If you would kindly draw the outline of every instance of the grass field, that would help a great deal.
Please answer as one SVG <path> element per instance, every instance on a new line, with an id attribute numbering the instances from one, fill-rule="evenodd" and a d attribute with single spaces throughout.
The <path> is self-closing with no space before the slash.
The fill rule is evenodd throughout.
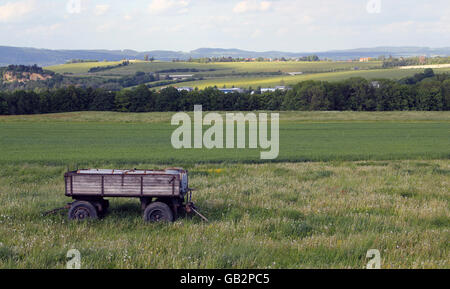
<path id="1" fill-rule="evenodd" d="M 85 112 L 34 116 L 0 116 L 0 264 L 0 268 L 65 268 L 67 250 L 74 248 L 81 251 L 82 268 L 364 268 L 367 263 L 366 253 L 370 248 L 381 251 L 382 268 L 450 268 L 450 248 L 449 244 L 450 116 L 449 112 L 398 112 L 376 113 L 341 112 L 280 112 L 280 159 L 275 163 L 258 163 L 259 151 L 247 150 L 226 152 L 201 150 L 175 151 L 170 147 L 170 113 L 131 114 Z M 179 220 L 173 224 L 147 224 L 143 223 L 138 201 L 127 199 L 112 200 L 110 212 L 104 219 L 86 223 L 68 222 L 65 215 L 42 217 L 41 213 L 71 201 L 64 196 L 63 172 L 77 164 L 81 166 L 109 168 L 162 168 L 168 166 L 183 166 L 190 170 L 190 186 L 196 188 L 194 200 L 211 222 L 205 223 L 197 218 Z"/>

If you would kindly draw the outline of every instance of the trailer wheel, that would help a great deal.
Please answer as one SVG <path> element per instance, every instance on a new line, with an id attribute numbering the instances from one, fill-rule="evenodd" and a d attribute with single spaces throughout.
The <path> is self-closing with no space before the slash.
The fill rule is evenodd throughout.
<path id="1" fill-rule="evenodd" d="M 85 201 L 77 201 L 72 204 L 70 209 L 69 212 L 69 219 L 72 220 L 98 219 L 97 209 L 89 202 Z"/>
<path id="2" fill-rule="evenodd" d="M 173 215 L 172 211 L 168 205 L 164 203 L 160 202 L 155 202 L 148 205 L 144 212 L 144 220 L 147 222 L 173 222 Z"/>

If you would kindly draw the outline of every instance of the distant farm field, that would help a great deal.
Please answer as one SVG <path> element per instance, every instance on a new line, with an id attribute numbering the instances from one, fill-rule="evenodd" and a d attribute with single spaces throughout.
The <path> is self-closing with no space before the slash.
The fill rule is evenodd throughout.
<path id="1" fill-rule="evenodd" d="M 244 88 L 271 87 L 283 85 L 293 85 L 299 82 L 308 80 L 339 81 L 354 77 L 362 77 L 368 79 L 399 79 L 423 72 L 425 68 L 405 69 L 396 68 L 392 69 L 381 69 L 382 62 L 331 62 L 327 61 L 313 62 L 246 62 L 212 63 L 164 62 L 154 62 L 132 61 L 129 65 L 88 74 L 89 69 L 98 66 L 107 66 L 116 65 L 121 62 L 101 62 L 66 64 L 45 68 L 56 72 L 81 77 L 97 77 L 109 79 L 124 76 L 130 76 L 138 72 L 169 74 L 187 74 L 199 80 L 172 84 L 172 86 L 185 86 L 202 88 L 215 86 L 220 87 L 239 87 Z M 436 68 L 435 73 L 445 73 L 450 72 L 450 68 Z M 158 88 L 158 83 L 153 81 L 152 86 L 158 89 L 168 85 L 162 83 Z M 303 74 L 291 76 L 287 73 L 300 72 Z"/>
<path id="2" fill-rule="evenodd" d="M 38 116 L 25 118 L 15 117 L 0 117 L 0 150 L 4 153 L 0 154 L 0 162 L 29 162 L 81 164 L 98 161 L 123 162 L 176 163 L 211 162 L 259 162 L 259 150 L 242 149 L 230 150 L 212 149 L 174 150 L 171 145 L 171 135 L 175 127 L 170 125 L 170 113 L 144 114 L 123 122 L 118 121 L 110 122 L 116 116 L 118 120 L 128 115 L 117 113 L 83 113 L 86 122 L 76 120 L 76 114 L 56 114 L 54 118 Z M 429 113 L 435 119 L 420 118 L 421 113 L 397 113 L 405 116 L 403 120 L 389 121 L 389 117 L 383 118 L 383 114 L 357 113 L 335 113 L 337 119 L 319 120 L 325 113 L 309 114 L 309 120 L 303 116 L 303 112 L 291 113 L 281 113 L 280 138 L 280 153 L 278 161 L 313 161 L 356 160 L 425 159 L 448 158 L 450 139 L 448 132 L 450 128 L 449 113 Z M 350 121 L 340 121 L 346 114 L 358 116 Z M 146 116 L 154 121 L 150 123 L 142 123 Z M 70 121 L 70 115 L 74 116 L 74 121 Z M 374 116 L 381 118 L 373 121 Z M 89 115 L 93 120 L 88 120 Z"/>
<path id="3" fill-rule="evenodd" d="M 102 61 L 104 62 L 93 62 L 75 63 L 58 65 L 46 67 L 45 69 L 52 71 L 56 73 L 71 73 L 76 74 L 83 73 L 87 73 L 91 68 L 98 67 L 113 66 L 122 63 L 121 61 L 112 62 L 106 61 Z"/>
<path id="4" fill-rule="evenodd" d="M 240 73 L 249 72 L 247 73 L 270 72 L 298 72 L 302 71 L 309 72 L 326 72 L 339 70 L 352 69 L 356 67 L 363 69 L 376 68 L 381 68 L 381 62 L 365 62 L 361 63 L 355 62 L 330 62 L 326 61 L 314 62 L 232 62 L 199 63 L 183 62 L 163 62 L 157 61 L 153 62 L 133 61 L 130 65 L 109 70 L 95 73 L 97 75 L 107 74 L 110 75 L 128 75 L 133 74 L 137 71 L 148 72 L 156 72 L 164 70 L 179 69 L 198 69 L 200 74 L 208 73 L 227 74 Z M 90 68 L 98 66 L 104 66 L 115 65 L 121 62 L 93 62 L 89 63 L 84 63 L 68 64 L 46 67 L 46 69 L 59 73 L 87 73 Z"/>
<path id="5" fill-rule="evenodd" d="M 347 71 L 309 74 L 293 76 L 286 75 L 280 76 L 275 76 L 255 77 L 251 76 L 245 77 L 231 77 L 215 78 L 183 83 L 183 86 L 197 87 L 200 89 L 216 86 L 220 88 L 223 87 L 239 87 L 244 88 L 271 87 L 283 85 L 294 85 L 302 81 L 312 80 L 321 81 L 341 81 L 353 77 L 360 77 L 368 79 L 400 79 L 406 77 L 412 76 L 417 73 L 422 73 L 425 69 L 411 69 L 407 70 L 397 69 L 378 69 L 376 70 L 367 70 Z M 445 73 L 450 72 L 450 69 L 445 68 L 443 69 L 435 69 L 435 73 Z"/>
<path id="6" fill-rule="evenodd" d="M 81 268 L 364 268 L 369 260 L 366 256 L 368 249 L 380 250 L 382 268 L 450 268 L 449 254 L 450 200 L 450 113 L 443 112 L 280 112 L 280 157 L 277 162 L 259 163 L 259 150 L 174 150 L 169 143 L 173 127 L 169 126 L 172 113 L 154 113 L 132 114 L 105 112 L 78 112 L 72 113 L 26 116 L 0 116 L 0 268 L 65 268 L 67 250 L 74 249 L 81 251 Z M 172 224 L 144 224 L 138 200 L 112 198 L 109 213 L 100 220 L 82 223 L 68 222 L 66 213 L 44 216 L 43 212 L 62 206 L 71 200 L 64 196 L 64 172 L 77 166 L 94 168 L 159 168 L 182 166 L 189 170 L 191 187 L 196 188 L 192 199 L 211 222 L 205 223 L 197 217 L 180 219 Z"/>

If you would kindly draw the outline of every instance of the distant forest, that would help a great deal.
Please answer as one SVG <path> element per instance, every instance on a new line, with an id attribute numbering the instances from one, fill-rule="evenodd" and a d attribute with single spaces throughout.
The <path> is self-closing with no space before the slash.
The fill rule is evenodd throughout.
<path id="1" fill-rule="evenodd" d="M 445 64 L 446 64 L 450 63 L 450 57 L 433 57 L 429 58 L 425 57 L 420 57 L 398 58 L 394 58 L 382 59 L 383 63 L 382 67 L 385 68 L 389 68 L 405 66 L 424 65 Z"/>
<path id="2" fill-rule="evenodd" d="M 397 81 L 382 79 L 373 82 L 362 78 L 352 78 L 341 82 L 309 81 L 300 82 L 290 90 L 261 93 L 257 88 L 255 93 L 248 92 L 226 94 L 213 87 L 202 90 L 182 91 L 170 87 L 157 92 L 150 89 L 146 85 L 141 85 L 134 89 L 115 92 L 100 89 L 68 87 L 52 90 L 45 90 L 40 92 L 21 90 L 10 92 L 0 92 L 0 114 L 5 115 L 50 113 L 80 111 L 107 111 L 136 112 L 191 111 L 196 103 L 203 105 L 204 110 L 215 111 L 291 110 L 354 111 L 392 111 L 397 110 L 448 111 L 450 107 L 450 74 L 434 74 L 433 70 L 428 69 L 423 73 Z"/>
<path id="3" fill-rule="evenodd" d="M 262 62 L 270 60 L 275 61 L 290 61 L 288 60 L 313 62 L 320 61 L 320 58 L 316 55 L 311 55 L 309 56 L 297 57 L 285 58 L 287 57 L 273 58 L 269 58 L 259 57 L 255 58 L 235 57 L 209 57 L 193 58 L 191 57 L 187 60 L 173 59 L 172 62 L 187 62 L 202 63 L 225 62 Z"/>

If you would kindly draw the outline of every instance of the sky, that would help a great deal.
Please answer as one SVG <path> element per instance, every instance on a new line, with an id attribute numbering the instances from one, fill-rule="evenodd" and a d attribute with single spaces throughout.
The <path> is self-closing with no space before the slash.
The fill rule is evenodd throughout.
<path id="1" fill-rule="evenodd" d="M 405 46 L 450 47 L 450 0 L 444 0 L 126 0 L 0 0 L 0 45 L 57 49 L 132 49 L 140 51 L 161 50 L 188 51 L 203 47 L 214 48 L 235 48 L 257 51 L 267 51 L 308 52 L 383 46 Z"/>

